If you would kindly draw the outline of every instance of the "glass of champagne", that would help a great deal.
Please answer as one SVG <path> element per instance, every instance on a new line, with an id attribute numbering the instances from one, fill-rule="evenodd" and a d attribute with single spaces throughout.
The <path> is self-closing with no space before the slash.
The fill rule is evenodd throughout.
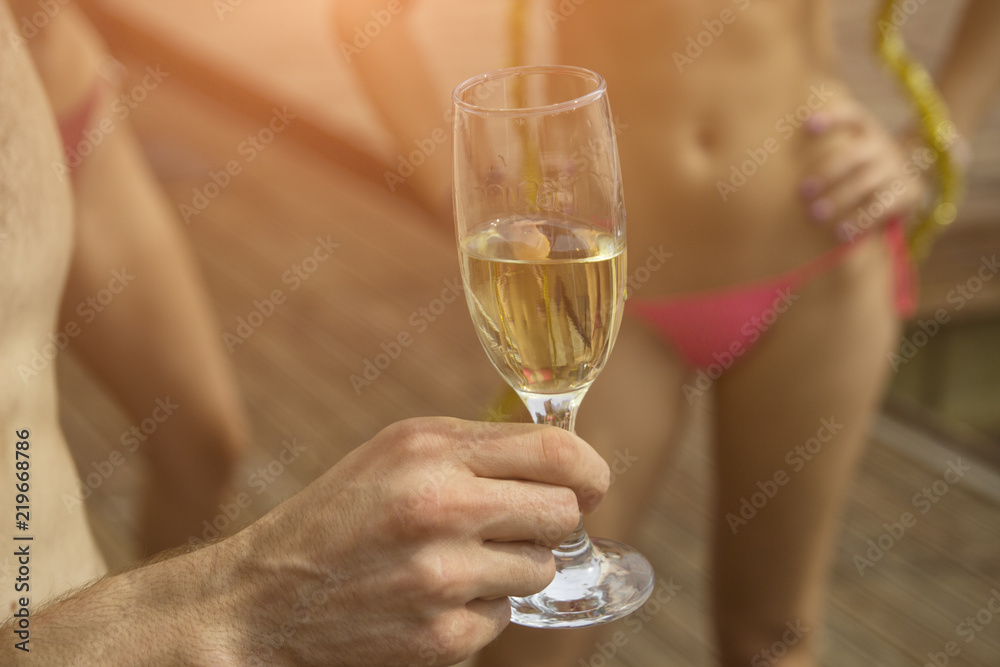
<path id="1" fill-rule="evenodd" d="M 598 74 L 576 67 L 538 66 L 503 69 L 472 78 L 456 88 L 454 95 L 454 191 L 457 238 L 467 301 L 479 338 L 491 361 L 524 402 L 536 423 L 553 425 L 572 431 L 579 403 L 604 364 L 616 338 L 626 294 L 625 213 L 616 139 L 604 80 Z M 553 582 L 540 594 L 511 600 L 513 622 L 532 627 L 583 627 L 619 619 L 640 607 L 653 589 L 653 572 L 647 560 L 633 548 L 611 541 L 588 537 L 581 521 L 573 535 L 555 551 L 557 573 Z"/>

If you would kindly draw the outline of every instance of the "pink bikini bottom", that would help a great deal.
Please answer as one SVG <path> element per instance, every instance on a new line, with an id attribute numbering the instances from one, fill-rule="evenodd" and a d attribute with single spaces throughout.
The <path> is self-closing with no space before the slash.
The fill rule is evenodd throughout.
<path id="1" fill-rule="evenodd" d="M 689 295 L 646 298 L 630 298 L 626 304 L 626 312 L 651 326 L 695 368 L 702 369 L 726 359 L 730 360 L 747 352 L 797 297 L 794 293 L 808 282 L 838 266 L 859 245 L 856 241 L 843 244 L 783 274 L 742 286 L 736 286 Z M 907 249 L 901 221 L 897 219 L 886 224 L 883 236 L 892 256 L 895 278 L 895 306 L 900 317 L 908 317 L 914 312 L 916 284 Z"/>

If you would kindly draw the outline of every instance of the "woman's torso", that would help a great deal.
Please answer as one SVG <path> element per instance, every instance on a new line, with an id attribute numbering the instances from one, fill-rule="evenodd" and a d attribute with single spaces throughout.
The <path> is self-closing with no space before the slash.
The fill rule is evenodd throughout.
<path id="1" fill-rule="evenodd" d="M 643 297 L 719 287 L 779 273 L 822 253 L 836 243 L 829 229 L 810 224 L 797 189 L 812 157 L 802 121 L 811 112 L 846 99 L 851 93 L 830 73 L 831 39 L 826 3 L 807 0 L 715 0 L 691 2 L 676 0 L 589 1 L 546 17 L 556 32 L 559 60 L 593 69 L 606 77 L 617 125 L 628 215 L 630 264 L 638 266 L 654 248 L 673 255 L 652 277 L 641 293 Z"/>

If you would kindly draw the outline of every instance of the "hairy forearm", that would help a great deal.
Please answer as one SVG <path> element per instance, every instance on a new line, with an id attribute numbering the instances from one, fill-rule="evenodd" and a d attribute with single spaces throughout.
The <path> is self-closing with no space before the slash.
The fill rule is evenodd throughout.
<path id="1" fill-rule="evenodd" d="M 221 552 L 213 545 L 201 550 L 157 562 L 107 578 L 49 605 L 29 618 L 29 653 L 14 646 L 14 623 L 7 623 L 0 631 L 0 635 L 8 639 L 0 644 L 0 663 L 6 665 L 37 664 L 126 666 L 140 664 L 226 665 L 235 663 L 238 632 L 242 625 L 233 622 L 232 610 L 239 607 L 230 597 L 237 587 L 227 585 L 230 568 Z"/>
<path id="2" fill-rule="evenodd" d="M 976 131 L 987 108 L 1000 87 L 1000 23 L 1000 3 L 995 0 L 970 0 L 952 39 L 952 48 L 945 59 L 938 75 L 938 84 L 953 120 L 961 133 L 969 137 Z"/>

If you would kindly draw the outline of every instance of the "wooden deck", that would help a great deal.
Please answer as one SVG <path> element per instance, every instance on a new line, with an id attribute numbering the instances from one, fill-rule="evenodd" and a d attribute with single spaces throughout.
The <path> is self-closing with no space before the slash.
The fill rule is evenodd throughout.
<path id="1" fill-rule="evenodd" d="M 421 211 L 403 197 L 391 196 L 370 176 L 378 170 L 359 152 L 356 171 L 339 166 L 323 151 L 346 137 L 349 144 L 379 155 L 378 141 L 358 143 L 354 134 L 336 136 L 318 149 L 313 142 L 324 125 L 305 113 L 301 129 L 281 135 L 185 228 L 198 255 L 223 332 L 233 330 L 237 318 L 249 314 L 253 301 L 282 286 L 281 274 L 310 253 L 321 235 L 341 247 L 231 356 L 254 426 L 254 445 L 238 479 L 254 501 L 233 527 L 248 523 L 305 485 L 386 424 L 405 417 L 435 414 L 477 418 L 499 384 L 480 348 L 462 299 L 439 310 L 434 302 L 458 275 L 452 240 L 431 230 Z M 962 651 L 949 665 L 1000 665 L 1000 617 L 985 623 L 987 601 L 1000 594 L 1000 479 L 994 466 L 960 455 L 929 436 L 885 418 L 878 422 L 844 517 L 834 569 L 823 664 L 835 667 L 861 665 L 921 665 L 951 641 Z M 660 610 L 649 605 L 625 631 L 629 641 L 607 665 L 699 667 L 714 664 L 707 619 L 708 455 L 705 419 L 693 425 L 673 471 L 651 504 L 638 545 L 653 562 L 660 580 L 678 583 L 682 591 Z M 209 183 L 209 173 L 234 157 L 240 141 L 259 130 L 270 99 L 266 92 L 242 89 L 244 115 L 206 96 L 204 85 L 177 77 L 164 83 L 134 117 L 169 195 L 177 204 L 192 202 L 193 190 Z M 82 470 L 100 458 L 131 424 L 68 356 L 60 366 L 63 423 Z M 134 465 L 113 475 L 91 497 L 91 520 L 113 566 L 131 560 L 136 527 L 134 498 L 142 472 Z M 912 494 L 942 478 L 949 462 L 959 456 L 973 468 L 862 576 L 855 562 L 903 511 L 913 511 Z M 359 394 L 349 379 L 402 332 L 411 332 L 415 342 Z M 284 439 L 295 437 L 307 450 L 259 494 L 247 477 L 274 458 Z M 429 307 L 440 314 L 424 329 L 414 325 L 410 315 Z M 979 612 L 983 629 L 970 639 L 957 625 Z"/>

